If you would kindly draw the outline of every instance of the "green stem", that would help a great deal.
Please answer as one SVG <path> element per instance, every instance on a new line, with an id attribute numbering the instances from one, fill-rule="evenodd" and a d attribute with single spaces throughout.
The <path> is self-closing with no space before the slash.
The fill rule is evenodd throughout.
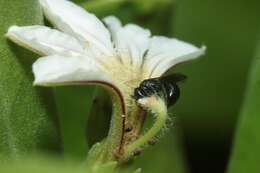
<path id="1" fill-rule="evenodd" d="M 167 107 L 163 99 L 159 98 L 157 98 L 152 101 L 154 102 L 150 104 L 147 108 L 152 112 L 155 114 L 156 118 L 155 122 L 151 128 L 142 136 L 134 142 L 125 147 L 125 157 L 123 158 L 126 158 L 132 155 L 132 154 L 135 150 L 140 148 L 147 144 L 150 140 L 156 136 L 159 131 L 163 128 L 167 119 Z"/>
<path id="2" fill-rule="evenodd" d="M 112 94 L 112 100 L 113 112 L 111 118 L 109 130 L 108 135 L 105 140 L 103 144 L 102 143 L 102 148 L 100 152 L 96 158 L 96 161 L 99 163 L 106 163 L 112 161 L 116 161 L 116 157 L 115 156 L 119 154 L 119 150 L 121 145 L 123 132 L 123 115 L 122 104 L 119 96 L 115 93 Z"/>
<path id="3" fill-rule="evenodd" d="M 95 169 L 101 165 L 103 165 L 112 161 L 116 161 L 117 160 L 116 156 L 120 154 L 120 149 L 122 141 L 123 129 L 123 125 L 124 121 L 123 116 L 124 112 L 122 103 L 121 98 L 118 93 L 117 94 L 115 90 L 111 90 L 111 88 L 105 87 L 111 95 L 112 98 L 112 102 L 113 112 L 111 117 L 109 131 L 107 136 L 104 140 L 99 143 L 95 144 L 91 149 L 89 153 L 88 152 L 87 164 L 91 165 L 91 167 L 95 168 Z"/>

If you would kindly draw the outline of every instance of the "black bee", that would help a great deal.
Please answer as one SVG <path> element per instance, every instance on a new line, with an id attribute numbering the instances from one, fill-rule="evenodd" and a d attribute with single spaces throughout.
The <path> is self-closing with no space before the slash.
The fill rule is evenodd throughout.
<path id="1" fill-rule="evenodd" d="M 151 95 L 157 95 L 160 97 L 164 98 L 167 103 L 167 105 L 168 107 L 176 103 L 180 95 L 180 90 L 177 84 L 177 83 L 186 79 L 186 76 L 181 74 L 173 74 L 171 75 L 157 78 L 153 78 L 145 80 L 140 83 L 139 87 L 135 88 L 134 93 L 134 98 L 137 100 L 141 98 L 153 96 Z"/>

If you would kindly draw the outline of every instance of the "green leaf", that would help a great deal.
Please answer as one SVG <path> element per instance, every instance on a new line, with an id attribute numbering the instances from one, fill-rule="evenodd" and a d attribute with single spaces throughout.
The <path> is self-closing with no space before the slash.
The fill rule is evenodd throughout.
<path id="1" fill-rule="evenodd" d="M 245 94 L 245 99 L 240 113 L 240 117 L 237 129 L 235 140 L 228 173 L 248 173 L 246 172 L 255 173 L 259 173 L 260 171 L 259 163 L 260 153 L 260 138 L 259 134 L 260 130 L 260 105 L 259 107 L 260 99 L 260 42 L 258 42 L 258 46 L 255 59 L 252 61 L 251 68 L 248 78 L 248 82 Z"/>
<path id="2" fill-rule="evenodd" d="M 93 86 L 65 86 L 61 87 L 55 87 L 55 98 L 59 114 L 61 133 L 62 138 L 63 142 L 64 154 L 66 158 L 73 157 L 82 159 L 87 156 L 88 147 L 86 130 L 87 128 L 87 122 L 89 115 L 90 108 L 92 104 L 92 95 L 94 88 Z"/>
<path id="3" fill-rule="evenodd" d="M 238 113 L 243 97 L 243 93 L 246 82 L 247 73 L 253 54 L 258 31 L 260 24 L 259 20 L 260 16 L 259 9 L 260 1 L 252 1 L 236 0 L 238 1 L 226 0 L 211 1 L 205 0 L 180 0 L 178 3 L 175 13 L 174 31 L 173 35 L 178 38 L 195 44 L 200 47 L 204 43 L 207 47 L 206 55 L 196 61 L 183 64 L 177 66 L 172 70 L 180 72 L 188 76 L 187 81 L 180 86 L 181 90 L 181 95 L 179 100 L 174 109 L 175 114 L 181 119 L 190 155 L 189 156 L 192 162 L 194 169 L 199 169 L 210 172 L 212 167 L 218 162 L 215 172 L 222 172 L 224 168 L 228 153 Z"/>
<path id="4" fill-rule="evenodd" d="M 132 173 L 141 173 L 143 171 L 141 170 L 143 169 L 139 168 Z"/>
<path id="5" fill-rule="evenodd" d="M 110 125 L 110 121 L 112 113 L 112 107 L 111 98 L 106 90 L 100 87 L 96 87 L 93 96 L 93 101 L 92 105 L 90 109 L 90 113 L 88 118 L 87 133 L 87 137 L 89 146 L 91 146 L 97 142 L 101 141 L 107 136 L 109 127 Z"/>
<path id="6" fill-rule="evenodd" d="M 218 132 L 218 135 L 212 135 L 213 138 L 226 136 L 228 131 L 234 127 L 235 121 L 239 107 L 241 103 L 246 80 L 246 76 L 251 59 L 253 56 L 257 32 L 260 25 L 259 20 L 260 15 L 258 7 L 260 5 L 260 1 L 255 1 L 248 3 L 243 0 L 233 1 L 222 0 L 213 2 L 206 0 L 197 0 L 193 1 L 185 0 L 180 1 L 176 10 L 176 19 L 174 23 L 174 36 L 183 40 L 191 42 L 198 46 L 205 44 L 207 47 L 206 55 L 196 61 L 177 66 L 174 70 L 181 71 L 188 76 L 188 80 L 181 86 L 183 94 L 180 99 L 178 113 L 183 116 L 184 125 L 192 129 L 190 133 L 202 134 Z M 245 10 L 245 14 L 240 12 Z M 219 131 L 220 126 L 222 130 Z"/>
<path id="7" fill-rule="evenodd" d="M 166 8 L 164 7 L 171 5 L 175 1 L 171 0 L 88 0 L 90 1 L 80 2 L 80 4 L 88 10 L 90 11 L 94 11 L 100 13 L 102 13 L 110 11 L 118 10 L 118 8 L 121 8 L 125 6 L 131 6 L 133 5 L 138 10 L 134 12 L 136 12 L 144 14 L 147 14 L 155 11 L 159 9 L 160 8 Z M 74 1 L 78 2 L 76 0 Z M 131 14 L 134 15 L 136 14 Z"/>
<path id="8" fill-rule="evenodd" d="M 30 156 L 30 158 L 26 158 L 25 157 L 23 161 L 14 161 L 2 164 L 1 163 L 0 172 L 7 173 L 17 173 L 18 169 L 20 173 L 114 173 L 116 164 L 116 162 L 109 162 L 99 167 L 93 168 L 88 167 L 84 164 L 80 164 L 72 161 L 64 161 L 57 159 L 58 158 L 47 156 L 49 157 L 38 155 L 34 155 L 36 156 Z"/>
<path id="9" fill-rule="evenodd" d="M 72 0 L 73 2 L 78 4 L 83 3 L 84 3 L 89 0 Z"/>
<path id="10" fill-rule="evenodd" d="M 36 150 L 37 148 L 46 149 L 51 146 L 55 147 L 59 147 L 57 144 L 58 141 L 57 132 L 54 125 L 55 112 L 52 95 L 48 89 L 36 88 L 32 86 L 33 76 L 31 72 L 31 65 L 37 56 L 27 51 L 8 41 L 4 36 L 9 26 L 14 25 L 24 25 L 41 24 L 43 20 L 43 17 L 37 0 L 11 0 L 13 1 L 0 0 L 0 52 L 0 156 L 8 156 L 12 158 L 16 158 L 22 155 Z"/>
<path id="11" fill-rule="evenodd" d="M 121 20 L 123 24 L 132 23 L 140 24 L 139 25 L 150 29 L 154 35 L 163 33 L 168 35 L 171 30 L 171 22 L 169 22 L 172 18 L 174 4 L 172 0 L 89 0 L 79 4 L 89 11 L 93 13 L 99 17 L 102 18 L 106 16 L 112 15 L 116 16 Z"/>
<path id="12" fill-rule="evenodd" d="M 0 171 L 0 172 L 7 173 L 18 173 L 16 172 L 23 173 L 73 173 L 81 173 L 85 172 L 89 173 L 91 172 L 88 172 L 86 167 L 82 167 L 81 165 L 76 164 L 72 162 L 67 162 L 61 161 L 56 158 L 39 156 L 38 155 L 36 156 L 29 156 L 32 158 L 25 158 L 21 161 L 8 162 L 8 163 L 1 164 Z"/>
<path id="13" fill-rule="evenodd" d="M 159 10 L 160 9 L 164 8 L 164 9 L 170 6 L 174 3 L 175 0 L 134 0 L 133 2 L 138 9 L 139 12 L 143 14 L 147 14 L 155 12 Z"/>
<path id="14" fill-rule="evenodd" d="M 115 170 L 117 163 L 116 161 L 111 161 L 109 162 L 108 162 L 104 164 L 98 165 L 94 170 L 92 169 L 91 173 L 115 173 Z"/>
<path id="15" fill-rule="evenodd" d="M 91 1 L 86 1 L 81 3 L 81 5 L 89 11 L 97 13 L 99 13 L 103 14 L 109 11 L 113 11 L 117 9 L 119 7 L 126 2 L 130 1 L 128 0 L 89 0 Z"/>

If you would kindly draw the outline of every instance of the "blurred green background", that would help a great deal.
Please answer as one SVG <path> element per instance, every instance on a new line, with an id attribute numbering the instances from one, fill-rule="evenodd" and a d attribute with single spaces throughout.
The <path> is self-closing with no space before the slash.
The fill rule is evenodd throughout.
<path id="1" fill-rule="evenodd" d="M 260 129 L 260 121 L 256 115 L 260 116 L 260 107 L 256 105 L 260 102 L 259 87 L 260 70 L 253 70 L 249 73 L 251 67 L 255 69 L 260 68 L 252 58 L 259 57 L 256 50 L 259 38 L 260 14 L 260 1 L 256 0 L 106 0 L 73 0 L 77 3 L 101 18 L 108 15 L 114 15 L 118 17 L 125 23 L 136 23 L 151 30 L 153 34 L 175 37 L 192 43 L 198 46 L 207 45 L 206 55 L 196 61 L 183 64 L 173 68 L 171 72 L 181 72 L 188 76 L 188 80 L 181 85 L 181 96 L 179 102 L 171 109 L 171 113 L 174 117 L 174 126 L 160 139 L 156 145 L 150 147 L 138 158 L 130 164 L 131 168 L 143 167 L 143 172 L 155 173 L 162 172 L 185 173 L 214 173 L 227 172 L 242 173 L 246 172 L 255 173 L 260 172 L 257 164 L 260 160 L 260 142 L 257 133 Z M 58 170 L 62 172 L 71 172 L 72 168 L 63 168 L 64 163 L 60 161 L 60 157 L 73 165 L 75 162 L 84 160 L 90 145 L 106 134 L 109 119 L 107 113 L 111 111 L 104 91 L 93 86 L 81 86 L 48 88 L 38 93 L 38 88 L 31 89 L 32 78 L 30 64 L 22 67 L 20 60 L 33 56 L 28 51 L 22 50 L 24 54 L 14 55 L 9 52 L 3 55 L 4 50 L 9 49 L 16 52 L 20 47 L 7 43 L 3 36 L 8 26 L 17 23 L 22 25 L 39 23 L 43 23 L 42 14 L 38 11 L 37 0 L 0 0 L 0 31 L 1 36 L 0 45 L 0 76 L 11 76 L 0 79 L 0 109 L 0 126 L 0 152 L 5 154 L 0 154 L 15 157 L 5 144 L 6 139 L 4 135 L 6 131 L 6 119 L 15 119 L 10 128 L 14 130 L 14 138 L 20 140 L 21 134 L 16 135 L 15 130 L 25 123 L 25 130 L 30 131 L 38 130 L 39 126 L 26 125 L 30 119 L 26 117 L 28 113 L 24 109 L 22 118 L 16 119 L 18 113 L 6 114 L 1 106 L 6 102 L 10 102 L 9 96 L 17 99 L 17 95 L 6 94 L 13 93 L 12 85 L 20 85 L 19 81 L 27 80 L 23 87 L 27 92 L 34 90 L 27 102 L 33 102 L 41 116 L 36 122 L 44 123 L 42 132 L 46 138 L 42 139 L 42 134 L 33 133 L 20 144 L 15 151 L 25 156 L 37 153 L 44 153 L 48 150 L 56 156 L 52 163 L 48 162 L 48 155 L 37 161 L 26 161 L 24 166 L 19 165 L 24 172 L 39 170 L 50 172 Z M 4 68 L 8 59 L 18 66 L 22 71 L 26 71 L 31 75 L 13 75 L 9 70 Z M 15 167 L 5 165 L 3 172 L 16 172 Z M 23 109 L 25 103 L 22 99 L 14 102 Z M 95 118 L 92 113 L 99 110 L 99 116 Z M 30 140 L 42 141 L 32 145 Z M 47 96 L 48 103 L 40 100 Z M 16 106 L 8 108 L 12 110 L 17 110 Z M 93 121 L 97 122 L 98 126 L 93 126 Z M 9 78 L 18 79 L 11 82 Z M 25 91 L 17 91 L 22 95 Z M 32 148 L 39 143 L 39 147 Z M 37 166 L 31 168 L 32 163 Z M 100 138 L 94 138 L 90 136 L 97 136 Z M 48 91 L 48 95 L 42 93 Z M 53 129 L 52 133 L 47 131 Z M 30 14 L 37 14 L 35 17 Z M 80 168 L 79 172 L 85 169 Z"/>

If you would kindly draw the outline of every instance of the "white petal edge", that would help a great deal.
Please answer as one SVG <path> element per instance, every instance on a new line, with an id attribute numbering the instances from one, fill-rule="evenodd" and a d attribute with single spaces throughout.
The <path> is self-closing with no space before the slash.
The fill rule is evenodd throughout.
<path id="1" fill-rule="evenodd" d="M 163 37 L 164 36 L 154 36 L 151 40 L 150 46 L 146 57 L 145 58 L 144 68 L 147 70 L 148 68 L 149 76 L 147 77 L 159 77 L 173 66 L 180 63 L 190 60 L 195 59 L 204 54 L 206 50 L 206 49 L 205 45 L 200 48 L 186 42 L 178 40 L 178 39 Z"/>
<path id="2" fill-rule="evenodd" d="M 179 57 L 175 59 L 171 59 L 171 60 L 164 62 L 157 67 L 152 74 L 152 78 L 161 76 L 162 75 L 172 67 L 176 65 L 177 64 L 191 60 L 196 59 L 205 54 L 206 48 L 207 47 L 203 46 L 201 48 L 196 51 L 193 52 Z"/>
<path id="3" fill-rule="evenodd" d="M 86 59 L 85 57 L 68 57 L 57 55 L 50 56 L 44 57 L 38 59 L 33 65 L 33 71 L 35 78 L 34 85 L 47 86 L 54 86 L 63 85 L 67 83 L 71 84 L 76 83 L 92 81 L 98 81 L 106 83 L 113 85 L 113 79 L 109 78 L 103 71 L 95 62 L 90 59 Z"/>
<path id="4" fill-rule="evenodd" d="M 101 21 L 94 15 L 88 12 L 79 6 L 67 0 L 40 0 L 40 3 L 43 8 L 45 16 L 59 29 L 67 33 L 72 35 L 82 42 L 86 46 L 91 46 L 95 47 L 92 49 L 96 50 L 96 48 L 100 50 L 100 54 L 104 54 L 107 56 L 112 56 L 114 52 L 113 51 L 113 47 L 110 36 L 109 32 Z"/>
<path id="5" fill-rule="evenodd" d="M 145 53 L 148 49 L 151 35 L 150 31 L 139 26 L 134 24 L 128 24 L 123 27 L 118 29 L 115 35 L 115 37 L 114 41 L 117 52 L 120 54 L 121 58 L 124 63 L 131 63 L 132 65 L 136 67 L 140 67 L 142 65 L 143 61 L 143 57 Z"/>
<path id="6" fill-rule="evenodd" d="M 5 36 L 19 45 L 29 49 L 33 51 L 42 55 L 60 54 L 67 55 L 79 55 L 84 54 L 84 50 L 83 48 L 77 40 L 69 35 L 66 34 L 54 29 L 49 28 L 45 26 L 37 25 L 33 25 L 35 26 L 26 26 L 22 27 L 16 26 L 11 26 Z"/>
<path id="7" fill-rule="evenodd" d="M 158 65 L 154 71 L 152 73 L 151 77 L 153 78 L 161 76 L 167 71 L 174 66 L 181 63 L 195 59 L 196 59 L 205 54 L 206 48 L 207 47 L 203 46 L 201 48 L 196 51 L 192 52 L 182 56 L 179 56 L 179 57 L 175 59 L 171 59 L 167 61 L 165 61 Z"/>
<path id="8" fill-rule="evenodd" d="M 114 40 L 116 35 L 117 31 L 122 28 L 122 24 L 120 20 L 117 17 L 113 16 L 108 16 L 104 18 L 103 19 L 103 20 L 110 32 L 112 37 L 112 40 Z"/>

